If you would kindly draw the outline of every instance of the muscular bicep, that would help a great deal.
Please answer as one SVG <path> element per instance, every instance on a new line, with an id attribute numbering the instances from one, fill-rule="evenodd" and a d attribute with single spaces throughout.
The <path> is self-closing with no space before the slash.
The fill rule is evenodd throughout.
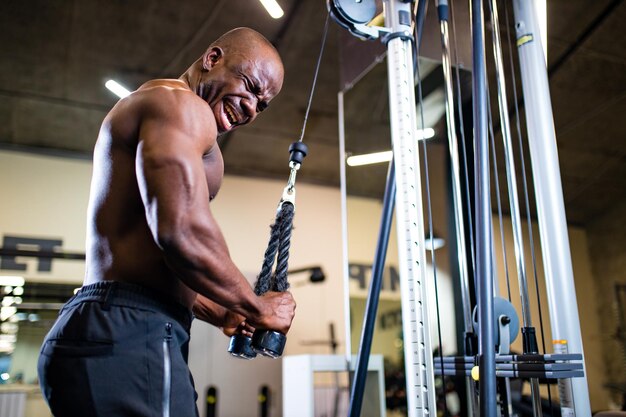
<path id="1" fill-rule="evenodd" d="M 200 226 L 209 219 L 209 197 L 211 193 L 206 177 L 203 156 L 216 145 L 216 129 L 211 118 L 206 117 L 206 107 L 198 105 L 188 92 L 167 91 L 148 92 L 137 100 L 136 104 L 140 121 L 138 129 L 138 140 L 135 164 L 136 176 L 145 210 L 146 220 L 157 243 L 175 233 L 184 233 L 195 225 Z"/>
<path id="2" fill-rule="evenodd" d="M 147 120 L 141 124 L 136 160 L 136 173 L 148 223 L 155 239 L 166 236 L 176 230 L 184 229 L 191 213 L 208 213 L 209 191 L 203 168 L 202 151 L 189 134 L 175 125 L 169 125 L 159 120 Z"/>

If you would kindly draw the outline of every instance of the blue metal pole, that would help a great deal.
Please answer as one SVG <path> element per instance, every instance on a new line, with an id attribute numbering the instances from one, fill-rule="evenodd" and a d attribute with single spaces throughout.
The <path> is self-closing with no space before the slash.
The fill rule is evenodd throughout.
<path id="1" fill-rule="evenodd" d="M 473 116 L 476 154 L 475 173 L 475 188 L 476 202 L 475 207 L 476 243 L 476 264 L 478 287 L 479 336 L 479 359 L 480 415 L 484 417 L 495 417 L 497 412 L 496 395 L 495 350 L 492 271 L 491 258 L 491 212 L 490 201 L 489 148 L 487 132 L 487 98 L 483 4 L 482 0 L 472 0 L 473 85 Z"/>

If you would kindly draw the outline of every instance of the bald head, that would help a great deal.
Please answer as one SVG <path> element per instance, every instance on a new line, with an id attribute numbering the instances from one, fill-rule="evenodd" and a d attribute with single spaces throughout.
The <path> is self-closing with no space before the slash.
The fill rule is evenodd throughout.
<path id="1" fill-rule="evenodd" d="M 275 59 L 280 60 L 279 54 L 269 40 L 258 32 L 252 29 L 244 27 L 240 27 L 231 30 L 222 35 L 209 46 L 210 49 L 215 46 L 222 48 L 226 52 L 251 52 L 259 48 L 267 49 L 267 52 L 271 53 Z"/>
<path id="2" fill-rule="evenodd" d="M 223 52 L 226 59 L 246 57 L 244 58 L 258 60 L 260 64 L 273 66 L 276 74 L 275 75 L 280 77 L 280 84 L 282 87 L 282 80 L 284 76 L 284 69 L 282 61 L 278 52 L 268 39 L 258 32 L 252 29 L 245 27 L 240 27 L 231 30 L 222 35 L 209 46 L 204 56 L 210 53 L 215 48 L 220 48 Z"/>
<path id="3" fill-rule="evenodd" d="M 249 28 L 236 28 L 226 33 L 213 42 L 199 60 L 194 63 L 181 78 L 186 81 L 190 88 L 210 105 L 218 123 L 218 132 L 223 133 L 239 126 L 252 122 L 258 114 L 268 107 L 270 101 L 278 94 L 282 87 L 284 72 L 282 61 L 276 49 L 263 35 Z"/>

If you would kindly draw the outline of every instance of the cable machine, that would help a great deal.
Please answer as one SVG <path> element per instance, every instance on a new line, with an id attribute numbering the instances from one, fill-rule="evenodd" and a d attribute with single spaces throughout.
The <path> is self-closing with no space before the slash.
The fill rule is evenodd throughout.
<path id="1" fill-rule="evenodd" d="M 351 0 L 329 1 L 329 10 L 334 19 L 358 37 L 372 39 L 381 36 L 387 47 L 387 58 L 389 78 L 389 96 L 392 139 L 395 161 L 388 177 L 387 208 L 392 204 L 390 200 L 395 198 L 399 247 L 399 268 L 404 341 L 404 353 L 407 388 L 408 416 L 413 417 L 436 414 L 432 350 L 429 329 L 429 314 L 426 297 L 427 293 L 426 265 L 422 194 L 415 108 L 415 98 L 413 68 L 414 43 L 411 3 L 398 1 L 384 1 L 386 28 L 373 28 L 365 25 L 374 17 L 375 2 L 355 2 Z M 363 393 L 364 375 L 369 354 L 361 354 L 357 360 L 357 370 L 354 379 L 349 415 L 359 417 Z M 370 338 L 374 323 L 370 322 L 363 335 Z M 381 260 L 377 260 L 378 274 L 382 274 Z M 395 183 L 395 192 L 390 192 L 391 182 Z M 369 308 L 376 308 L 375 304 L 368 301 Z M 390 226 L 390 221 L 387 227 L 387 239 Z"/>
<path id="2" fill-rule="evenodd" d="M 423 204 L 415 106 L 415 71 L 418 79 L 419 102 L 422 109 L 418 59 L 419 43 L 427 0 L 420 0 L 413 11 L 409 0 L 383 0 L 385 27 L 369 26 L 375 14 L 375 1 L 328 0 L 329 13 L 336 22 L 361 39 L 380 39 L 387 47 L 391 133 L 394 157 L 389 169 L 379 236 L 350 400 L 350 417 L 359 416 L 381 280 L 394 205 L 396 210 L 408 410 L 409 417 L 436 415 L 434 375 L 466 375 L 468 392 L 478 391 L 478 400 L 474 397 L 469 415 L 491 416 L 512 414 L 508 378 L 523 377 L 531 380 L 534 417 L 542 416 L 538 378 L 558 378 L 562 415 L 590 416 L 589 400 L 567 234 L 546 69 L 532 1 L 513 0 L 517 41 L 525 102 L 531 154 L 553 337 L 558 340 L 553 353 L 539 352 L 531 317 L 510 124 L 496 0 L 490 0 L 488 11 L 493 27 L 493 42 L 499 109 L 504 148 L 515 255 L 522 308 L 523 355 L 513 355 L 507 350 L 517 334 L 518 318 L 509 301 L 494 296 L 497 279 L 494 262 L 490 183 L 489 134 L 494 138 L 486 75 L 483 0 L 471 0 L 473 76 L 472 90 L 474 137 L 474 228 L 470 222 L 471 258 L 465 246 L 461 176 L 454 110 L 452 71 L 447 22 L 452 19 L 448 10 L 450 1 L 438 0 L 436 4 L 440 22 L 448 133 L 452 172 L 452 188 L 464 324 L 465 356 L 433 358 L 426 295 L 431 281 L 426 275 Z M 472 320 L 469 294 L 468 264 L 472 265 L 477 304 Z M 343 96 L 339 94 L 341 158 L 345 157 L 345 141 L 343 131 Z M 341 166 L 345 237 L 345 165 Z M 344 241 L 344 257 L 347 265 L 347 247 Z M 427 217 L 432 225 L 429 200 Z M 498 377 L 507 383 L 499 388 Z M 525 201 L 528 212 L 528 192 L 526 188 Z M 352 350 L 347 343 L 347 361 Z M 474 351 L 475 335 L 479 347 Z M 457 97 L 460 92 L 457 72 Z M 477 380 L 476 384 L 469 379 L 470 374 Z"/>

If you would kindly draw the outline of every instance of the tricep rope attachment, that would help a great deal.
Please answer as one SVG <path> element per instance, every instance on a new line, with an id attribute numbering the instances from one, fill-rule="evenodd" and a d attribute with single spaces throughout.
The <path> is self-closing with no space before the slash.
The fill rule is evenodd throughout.
<path id="1" fill-rule="evenodd" d="M 327 14 L 323 31 L 322 40 L 305 114 L 302 129 L 299 140 L 291 144 L 289 148 L 290 156 L 289 161 L 290 175 L 278 206 L 275 222 L 271 227 L 270 238 L 265 254 L 262 267 L 254 289 L 255 293 L 260 296 L 268 291 L 286 291 L 289 287 L 287 279 L 290 242 L 295 208 L 295 184 L 297 173 L 308 152 L 308 148 L 303 142 L 304 135 L 315 89 L 328 31 L 329 16 Z M 228 350 L 233 356 L 245 359 L 253 359 L 258 353 L 273 358 L 281 357 L 286 341 L 286 336 L 276 331 L 264 329 L 257 329 L 251 338 L 240 334 L 232 336 L 229 345 Z M 275 262 L 277 267 L 272 271 Z"/>
<path id="2" fill-rule="evenodd" d="M 269 291 L 275 291 L 280 292 L 285 291 L 289 288 L 288 277 L 288 265 L 290 242 L 295 210 L 295 182 L 297 173 L 308 150 L 304 143 L 298 141 L 289 146 L 290 158 L 289 166 L 290 172 L 288 182 L 283 191 L 282 197 L 279 203 L 274 224 L 270 228 L 270 239 L 264 257 L 263 264 L 254 289 L 256 295 L 260 296 Z M 286 336 L 280 332 L 262 329 L 257 329 L 251 338 L 240 334 L 232 336 L 228 350 L 233 356 L 245 359 L 253 359 L 258 353 L 272 358 L 281 357 L 286 341 Z"/>

